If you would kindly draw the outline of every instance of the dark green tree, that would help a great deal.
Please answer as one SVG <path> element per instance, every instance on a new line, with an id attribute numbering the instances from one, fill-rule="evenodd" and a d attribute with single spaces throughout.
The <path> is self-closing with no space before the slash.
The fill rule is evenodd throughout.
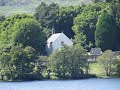
<path id="1" fill-rule="evenodd" d="M 1 15 L 0 16 L 0 23 L 4 21 L 5 20 L 5 16 Z"/>
<path id="2" fill-rule="evenodd" d="M 55 27 L 56 32 L 64 32 L 69 38 L 73 38 L 74 34 L 73 29 L 72 31 L 73 21 L 74 17 L 75 17 L 82 12 L 83 8 L 82 6 L 67 6 L 69 7 L 64 7 L 60 8 L 59 13 L 57 15 L 57 20 L 56 18 L 54 29 Z"/>
<path id="3" fill-rule="evenodd" d="M 120 0 L 112 0 L 112 2 L 110 4 L 111 15 L 112 15 L 116 22 L 115 26 L 113 26 L 117 28 L 117 34 L 116 32 L 117 38 L 118 38 L 120 38 L 120 34 L 119 36 L 120 32 Z M 119 39 L 117 39 L 117 45 L 116 43 L 117 48 L 116 46 L 117 50 L 120 50 L 120 40 Z"/>
<path id="4" fill-rule="evenodd" d="M 3 74 L 6 78 L 6 80 L 34 80 L 39 78 L 37 78 L 36 75 L 36 71 L 34 71 L 34 70 L 36 66 L 35 64 L 38 58 L 38 55 L 34 48 L 28 46 L 24 48 L 22 45 L 18 45 L 20 46 L 11 46 L 9 49 L 9 51 L 6 47 L 4 48 L 3 46 L 3 51 L 0 56 L 0 60 L 1 64 L 0 70 L 1 74 Z M 38 79 L 41 79 L 43 78 L 41 77 Z M 41 74 L 38 75 L 41 76 Z M 4 50 L 5 49 L 7 50 Z"/>
<path id="5" fill-rule="evenodd" d="M 6 52 L 2 52 L 0 56 L 1 67 L 0 68 L 0 75 L 2 76 L 2 80 L 5 80 L 5 77 L 7 77 L 7 80 L 13 79 L 14 77 L 14 75 L 13 70 L 14 70 L 13 66 L 11 62 L 11 58 L 10 54 Z"/>
<path id="6" fill-rule="evenodd" d="M 92 2 L 97 3 L 98 2 L 102 2 L 102 0 L 92 0 Z"/>
<path id="7" fill-rule="evenodd" d="M 95 24 L 96 25 L 98 18 L 98 16 L 103 7 L 106 7 L 106 4 L 102 4 L 101 6 L 101 3 L 99 3 L 97 4 L 89 5 L 84 8 L 81 14 L 80 14 L 76 17 L 74 19 L 74 26 L 72 28 L 76 35 L 75 36 L 75 43 L 81 43 L 82 46 L 85 46 L 83 47 L 89 50 L 91 47 L 95 47 L 95 41 L 94 37 L 96 28 Z"/>
<path id="8" fill-rule="evenodd" d="M 56 19 L 56 16 L 59 10 L 59 6 L 55 3 L 52 3 L 48 5 L 43 2 L 36 8 L 36 10 L 35 15 L 34 15 L 36 19 L 40 22 L 42 27 L 47 28 L 51 28 L 52 30 L 52 25 L 53 27 Z"/>
<path id="9" fill-rule="evenodd" d="M 98 21 L 96 25 L 95 39 L 96 43 L 95 41 L 97 47 L 101 47 L 103 51 L 104 50 L 108 49 L 115 50 L 116 48 L 116 32 L 117 32 L 116 28 L 115 24 L 116 25 L 115 21 L 113 17 L 113 16 L 110 15 L 107 11 L 103 11 L 103 12 L 99 17 Z"/>

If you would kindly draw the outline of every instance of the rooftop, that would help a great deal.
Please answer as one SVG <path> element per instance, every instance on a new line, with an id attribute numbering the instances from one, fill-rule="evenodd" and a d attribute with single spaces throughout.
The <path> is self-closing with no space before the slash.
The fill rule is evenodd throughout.
<path id="1" fill-rule="evenodd" d="M 61 35 L 63 35 L 63 33 L 57 33 L 52 35 L 48 38 L 47 43 L 55 42 L 54 41 Z"/>

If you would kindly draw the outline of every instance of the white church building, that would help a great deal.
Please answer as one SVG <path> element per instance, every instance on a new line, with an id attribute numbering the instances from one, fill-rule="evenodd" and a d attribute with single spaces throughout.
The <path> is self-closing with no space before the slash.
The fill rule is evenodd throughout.
<path id="1" fill-rule="evenodd" d="M 57 49 L 61 48 L 62 44 L 64 44 L 68 46 L 72 46 L 73 44 L 73 42 L 63 33 L 54 33 L 56 34 L 52 34 L 48 39 L 46 45 L 46 50 L 48 55 L 49 55 L 54 51 Z"/>

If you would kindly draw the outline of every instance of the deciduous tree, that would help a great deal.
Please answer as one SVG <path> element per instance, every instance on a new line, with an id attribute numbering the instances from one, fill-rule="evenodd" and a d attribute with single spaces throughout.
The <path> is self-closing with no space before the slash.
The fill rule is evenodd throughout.
<path id="1" fill-rule="evenodd" d="M 98 21 L 96 25 L 95 40 L 96 45 L 97 47 L 101 47 L 103 51 L 104 50 L 111 49 L 111 50 L 115 50 L 116 48 L 116 39 L 117 41 L 116 36 L 116 32 L 117 32 L 116 28 L 115 24 L 116 26 L 115 19 L 114 20 L 113 16 L 110 15 L 107 11 L 103 11 L 103 12 L 99 17 Z"/>
<path id="2" fill-rule="evenodd" d="M 112 75 L 112 68 L 114 64 L 114 58 L 115 60 L 113 52 L 110 50 L 106 50 L 102 55 L 97 58 L 98 63 L 100 63 L 100 64 L 104 70 L 106 75 L 108 76 Z"/>

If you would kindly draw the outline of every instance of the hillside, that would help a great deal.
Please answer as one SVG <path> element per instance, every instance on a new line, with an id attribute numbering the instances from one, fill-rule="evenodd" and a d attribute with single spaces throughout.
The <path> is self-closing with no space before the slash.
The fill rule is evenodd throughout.
<path id="1" fill-rule="evenodd" d="M 42 2 L 46 2 L 44 3 L 49 4 L 53 2 L 57 3 L 61 6 L 66 6 L 75 5 L 79 5 L 84 2 L 86 4 L 90 3 L 92 1 L 90 0 L 0 0 L 0 14 L 3 15 L 9 16 L 9 15 L 17 13 L 24 13 L 33 14 L 35 10 L 35 8 Z"/>

